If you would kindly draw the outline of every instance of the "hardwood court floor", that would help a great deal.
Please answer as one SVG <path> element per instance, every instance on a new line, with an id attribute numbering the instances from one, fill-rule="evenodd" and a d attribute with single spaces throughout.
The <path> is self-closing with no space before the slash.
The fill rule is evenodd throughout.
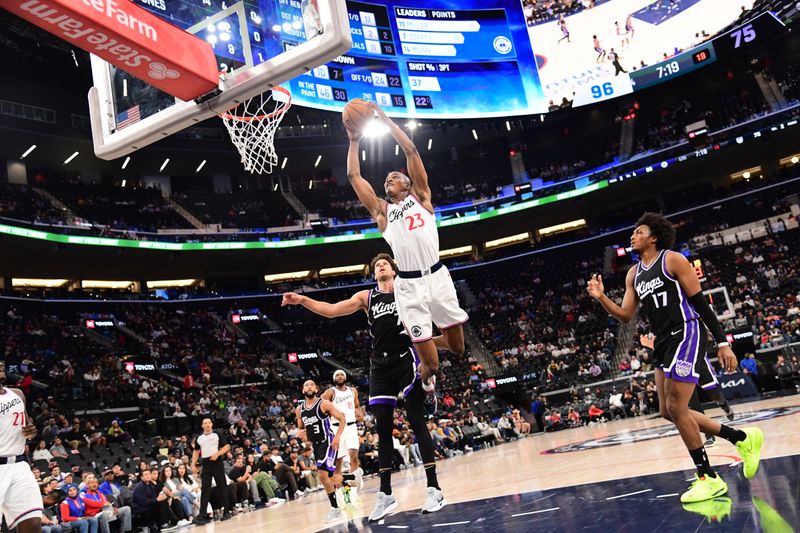
<path id="1" fill-rule="evenodd" d="M 534 436 L 437 463 L 439 481 L 449 505 L 436 514 L 422 515 L 418 511 L 424 501 L 425 475 L 420 467 L 393 474 L 393 492 L 399 504 L 398 511 L 379 524 L 367 524 L 366 518 L 373 506 L 378 487 L 377 478 L 367 479 L 360 494 L 364 506 L 346 506 L 348 521 L 330 526 L 331 531 L 434 531 L 460 529 L 506 531 L 563 530 L 694 531 L 708 525 L 706 519 L 681 508 L 677 495 L 687 488 L 694 468 L 672 425 L 656 417 L 648 416 Z M 761 468 L 753 481 L 743 479 L 735 448 L 723 439 L 708 450 L 710 458 L 728 484 L 731 501 L 721 502 L 717 514 L 727 517 L 716 530 L 754 531 L 757 516 L 775 519 L 781 532 L 800 528 L 800 395 L 734 405 L 737 416 L 734 426 L 758 425 L 765 434 Z M 225 533 L 248 530 L 301 533 L 327 529 L 322 519 L 330 508 L 325 493 L 319 492 L 296 501 L 235 517 L 229 522 L 208 525 L 203 533 Z M 630 506 L 633 500 L 638 512 L 632 517 L 623 512 L 613 512 L 614 506 Z M 561 518 L 547 517 L 569 510 L 570 526 Z M 559 505 L 535 503 L 552 497 Z M 708 411 L 711 416 L 721 417 L 721 410 Z"/>

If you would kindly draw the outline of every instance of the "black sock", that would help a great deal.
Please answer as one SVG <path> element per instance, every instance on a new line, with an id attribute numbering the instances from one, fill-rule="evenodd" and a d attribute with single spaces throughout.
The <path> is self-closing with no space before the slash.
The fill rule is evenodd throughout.
<path id="1" fill-rule="evenodd" d="M 328 494 L 328 497 L 332 508 L 338 508 L 338 504 L 336 498 L 335 489 L 334 491 Z"/>
<path id="2" fill-rule="evenodd" d="M 380 470 L 380 491 L 387 495 L 392 495 L 391 480 L 391 469 Z"/>
<path id="3" fill-rule="evenodd" d="M 746 433 L 741 430 L 737 430 L 725 425 L 721 425 L 720 432 L 719 430 L 718 436 L 729 441 L 733 444 L 735 444 L 746 439 L 747 437 Z"/>
<path id="4" fill-rule="evenodd" d="M 437 488 L 435 489 L 440 489 L 436 473 L 436 464 L 432 464 L 434 465 L 424 466 L 427 479 L 427 486 Z"/>
<path id="5" fill-rule="evenodd" d="M 355 475 L 350 473 L 348 474 L 342 474 L 343 481 L 351 481 L 355 480 Z"/>
<path id="6" fill-rule="evenodd" d="M 694 463 L 697 468 L 698 474 L 701 477 L 705 476 L 716 477 L 716 475 L 713 469 L 710 465 L 709 460 L 704 447 L 693 450 L 689 450 L 690 455 Z"/>

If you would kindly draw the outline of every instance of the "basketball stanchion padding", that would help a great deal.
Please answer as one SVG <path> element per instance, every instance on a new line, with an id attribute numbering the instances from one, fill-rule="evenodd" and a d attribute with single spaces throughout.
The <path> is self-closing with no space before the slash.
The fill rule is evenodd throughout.
<path id="1" fill-rule="evenodd" d="M 271 173 L 278 162 L 278 158 L 274 145 L 275 134 L 286 112 L 291 105 L 291 94 L 284 87 L 276 86 L 271 89 L 244 101 L 238 105 L 219 115 L 241 157 L 242 164 L 246 170 L 253 174 Z"/>

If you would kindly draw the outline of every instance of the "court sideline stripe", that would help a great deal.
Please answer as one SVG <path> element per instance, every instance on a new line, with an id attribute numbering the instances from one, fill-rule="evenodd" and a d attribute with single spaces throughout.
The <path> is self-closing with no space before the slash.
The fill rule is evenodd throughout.
<path id="1" fill-rule="evenodd" d="M 625 497 L 629 496 L 636 495 L 652 491 L 654 489 L 644 489 L 642 490 L 630 493 L 618 495 L 606 498 L 606 500 L 611 500 Z"/>
<path id="2" fill-rule="evenodd" d="M 677 496 L 680 494 L 678 493 L 671 493 L 669 494 L 657 495 L 656 498 L 664 498 Z"/>
<path id="3" fill-rule="evenodd" d="M 552 508 L 527 512 L 510 515 L 513 517 L 517 517 L 530 515 L 547 512 L 557 510 L 561 508 L 559 507 L 556 507 Z"/>
<path id="4" fill-rule="evenodd" d="M 459 525 L 469 524 L 471 522 L 469 521 L 462 521 L 458 522 L 447 523 L 437 524 L 433 524 L 433 527 L 441 527 Z"/>

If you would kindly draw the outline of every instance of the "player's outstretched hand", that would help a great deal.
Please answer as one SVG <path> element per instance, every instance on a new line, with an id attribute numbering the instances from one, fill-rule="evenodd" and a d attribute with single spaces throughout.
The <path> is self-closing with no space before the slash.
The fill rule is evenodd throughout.
<path id="1" fill-rule="evenodd" d="M 35 437 L 37 434 L 37 429 L 35 424 L 27 424 L 27 425 L 23 427 L 22 432 L 23 436 L 27 439 L 31 439 Z"/>
<path id="2" fill-rule="evenodd" d="M 595 274 L 588 280 L 587 285 L 587 290 L 590 295 L 591 296 L 596 299 L 600 299 L 604 294 L 604 287 L 602 279 L 602 275 Z"/>
<path id="3" fill-rule="evenodd" d="M 391 120 L 377 103 L 373 102 L 369 102 L 370 107 L 378 117 L 382 120 Z"/>
<path id="4" fill-rule="evenodd" d="M 654 345 L 655 337 L 653 337 L 649 334 L 642 334 L 639 338 L 641 345 L 646 348 L 654 349 Z"/>
<path id="5" fill-rule="evenodd" d="M 363 135 L 362 131 L 355 130 L 350 128 L 344 120 L 344 115 L 343 117 L 343 124 L 347 133 L 348 137 L 351 142 L 359 142 Z"/>
<path id="6" fill-rule="evenodd" d="M 282 303 L 281 301 L 281 306 L 296 305 L 300 304 L 302 296 L 296 293 L 292 292 L 288 292 L 283 294 Z"/>
<path id="7" fill-rule="evenodd" d="M 340 439 L 338 435 L 336 435 L 331 443 L 331 447 L 335 449 L 338 449 L 339 447 Z"/>
<path id="8" fill-rule="evenodd" d="M 724 371 L 730 373 L 735 371 L 738 365 L 738 361 L 736 356 L 732 350 L 730 346 L 720 346 L 718 350 L 717 354 L 720 365 Z"/>

